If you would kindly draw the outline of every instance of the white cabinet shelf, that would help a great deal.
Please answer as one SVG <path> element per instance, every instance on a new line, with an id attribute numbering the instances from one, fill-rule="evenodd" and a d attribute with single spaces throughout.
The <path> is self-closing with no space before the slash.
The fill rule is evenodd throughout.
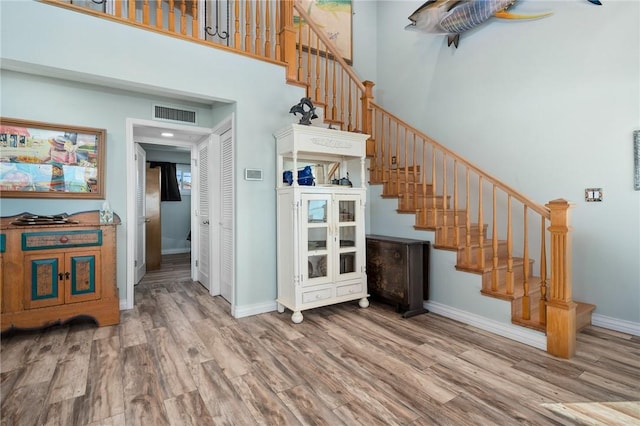
<path id="1" fill-rule="evenodd" d="M 364 169 L 365 159 L 365 146 L 368 135 L 293 124 L 276 133 L 278 163 L 277 172 L 277 209 L 278 311 L 284 312 L 285 307 L 293 311 L 292 320 L 296 324 L 304 320 L 301 311 L 322 306 L 359 299 L 361 307 L 368 307 L 365 251 L 366 253 L 364 224 L 366 193 Z M 358 177 L 360 186 L 332 185 L 325 183 L 333 178 L 328 174 L 332 170 L 342 178 L 348 176 L 348 166 L 355 164 L 356 171 L 349 176 Z M 308 165 L 314 165 L 314 178 L 323 182 L 314 186 L 297 184 L 297 169 Z M 283 182 L 283 173 L 286 169 L 294 172 L 292 185 Z"/>

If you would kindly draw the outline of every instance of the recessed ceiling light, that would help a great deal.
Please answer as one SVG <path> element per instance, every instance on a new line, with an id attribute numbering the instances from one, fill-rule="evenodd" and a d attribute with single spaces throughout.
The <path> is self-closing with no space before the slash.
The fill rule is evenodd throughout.
<path id="1" fill-rule="evenodd" d="M 174 135 L 173 133 L 167 132 L 163 132 L 160 134 L 164 137 L 173 137 Z"/>

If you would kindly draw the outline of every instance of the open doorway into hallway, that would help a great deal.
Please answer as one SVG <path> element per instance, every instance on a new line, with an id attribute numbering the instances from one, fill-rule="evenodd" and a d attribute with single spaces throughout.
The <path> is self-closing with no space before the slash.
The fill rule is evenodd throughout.
<path id="1" fill-rule="evenodd" d="M 201 282 L 208 290 L 211 295 L 221 295 L 233 305 L 233 234 L 232 230 L 233 216 L 225 218 L 225 212 L 233 212 L 233 188 L 222 184 L 222 179 L 233 167 L 233 155 L 223 155 L 223 151 L 232 153 L 232 116 L 213 129 L 144 120 L 129 119 L 127 125 L 127 270 L 126 309 L 134 308 L 134 286 L 144 275 L 144 246 L 146 213 L 143 206 L 144 194 L 143 169 L 146 165 L 144 158 L 145 148 L 188 153 L 191 164 L 190 240 L 191 262 L 189 273 L 192 280 Z M 161 137 L 162 132 L 174 134 L 171 138 Z"/>

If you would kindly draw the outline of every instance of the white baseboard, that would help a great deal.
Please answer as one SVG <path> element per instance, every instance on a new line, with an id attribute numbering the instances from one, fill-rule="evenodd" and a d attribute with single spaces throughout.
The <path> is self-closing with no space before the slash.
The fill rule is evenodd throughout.
<path id="1" fill-rule="evenodd" d="M 188 248 L 181 248 L 167 249 L 163 249 L 161 252 L 162 255 L 175 254 L 189 253 L 191 250 L 191 249 L 187 247 Z"/>
<path id="2" fill-rule="evenodd" d="M 464 323 L 515 341 L 546 351 L 547 344 L 546 337 L 544 333 L 518 326 L 504 323 L 489 319 L 436 302 L 426 301 L 424 307 L 432 312 Z"/>
<path id="3" fill-rule="evenodd" d="M 240 318 L 260 314 L 275 311 L 277 308 L 277 304 L 274 300 L 269 302 L 261 303 L 257 304 L 240 306 L 232 306 L 231 311 L 233 318 Z"/>
<path id="4" fill-rule="evenodd" d="M 592 325 L 612 330 L 637 336 L 640 336 L 640 323 L 609 317 L 602 315 L 596 314 L 592 314 Z"/>
<path id="5" fill-rule="evenodd" d="M 119 308 L 122 312 L 122 310 L 126 310 L 128 309 L 127 305 L 127 301 L 126 298 L 124 299 L 120 299 L 119 304 Z"/>

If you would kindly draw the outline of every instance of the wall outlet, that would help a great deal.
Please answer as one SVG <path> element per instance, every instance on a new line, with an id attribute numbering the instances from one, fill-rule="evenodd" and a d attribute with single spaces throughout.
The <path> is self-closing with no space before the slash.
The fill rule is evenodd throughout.
<path id="1" fill-rule="evenodd" d="M 391 159 L 391 164 L 394 165 L 395 165 L 397 161 L 396 156 L 392 156 Z"/>

